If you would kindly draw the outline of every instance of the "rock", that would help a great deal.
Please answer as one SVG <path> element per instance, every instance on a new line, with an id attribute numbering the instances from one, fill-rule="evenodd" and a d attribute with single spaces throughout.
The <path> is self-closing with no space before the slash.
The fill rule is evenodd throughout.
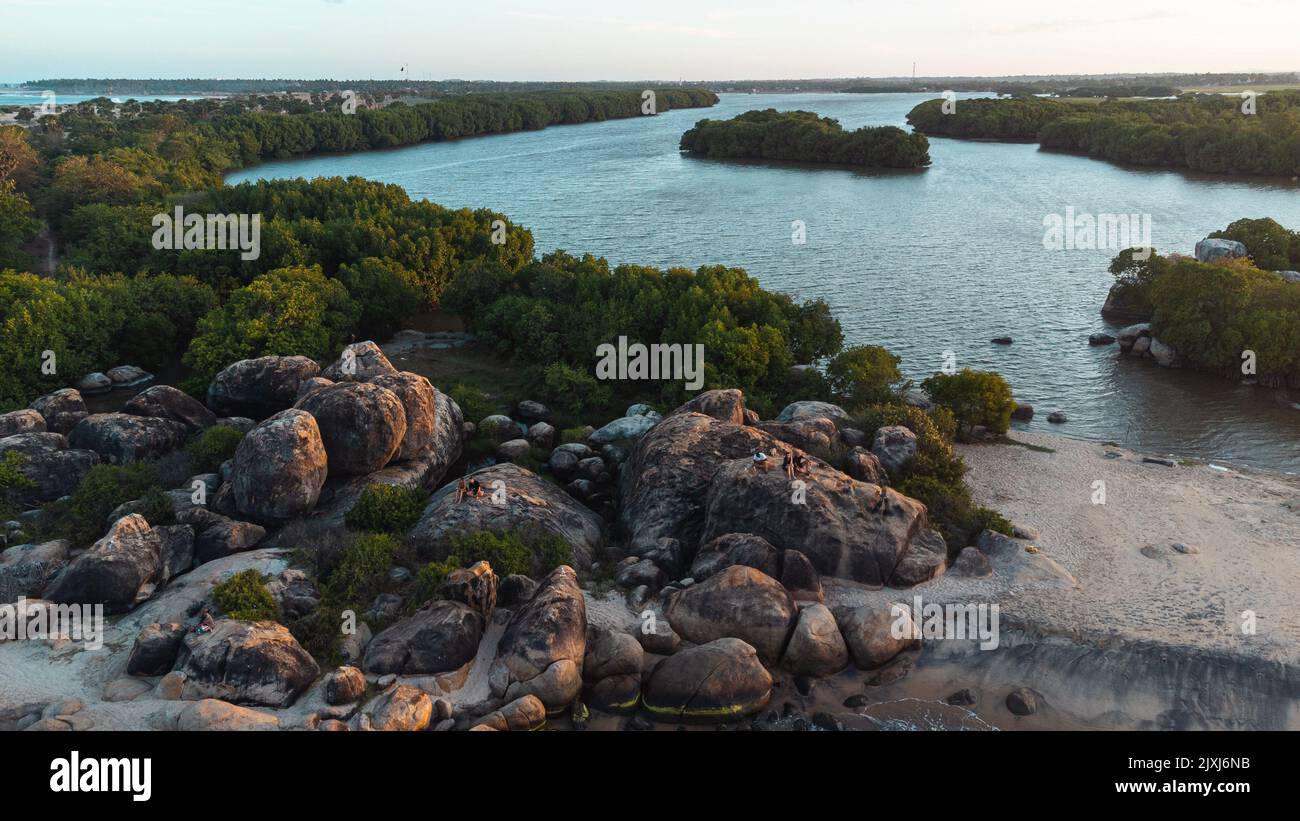
<path id="1" fill-rule="evenodd" d="M 742 391 L 735 389 L 712 390 L 699 394 L 670 413 L 669 416 L 692 413 L 700 413 L 723 422 L 739 425 L 746 424 L 744 396 Z M 628 416 L 641 415 L 628 412 Z"/>
<path id="2" fill-rule="evenodd" d="M 18 434 L 29 433 L 39 433 L 47 431 L 45 418 L 36 410 L 26 409 L 0 414 L 0 438 L 4 438 Z"/>
<path id="3" fill-rule="evenodd" d="M 553 446 L 556 434 L 555 428 L 550 423 L 538 421 L 531 425 L 526 433 L 525 438 L 529 446 L 545 449 L 549 449 Z"/>
<path id="4" fill-rule="evenodd" d="M 526 694 L 536 695 L 550 713 L 565 709 L 580 693 L 583 662 L 586 650 L 586 609 L 584 597 L 572 567 L 561 566 L 550 573 L 542 582 L 534 597 L 515 611 L 501 638 L 490 677 L 496 681 L 492 695 L 512 701 Z"/>
<path id="5" fill-rule="evenodd" d="M 79 390 L 69 388 L 56 391 L 38 398 L 31 403 L 30 408 L 37 411 L 44 418 L 46 430 L 66 435 L 79 422 L 88 415 L 85 403 Z"/>
<path id="6" fill-rule="evenodd" d="M 529 694 L 513 700 L 501 708 L 478 719 L 473 725 L 473 729 L 489 729 L 499 731 L 527 731 L 539 729 L 546 724 L 547 711 L 542 701 L 533 695 Z"/>
<path id="7" fill-rule="evenodd" d="M 282 523 L 310 512 L 315 507 L 328 474 L 328 456 L 315 416 L 303 410 L 290 409 L 277 413 L 254 427 L 239 443 L 236 449 L 231 485 L 237 511 L 242 515 L 266 524 Z"/>
<path id="8" fill-rule="evenodd" d="M 21 598 L 34 599 L 41 598 L 49 581 L 66 565 L 71 544 L 66 540 L 53 540 L 42 543 L 16 545 L 0 553 L 0 605 L 11 604 Z"/>
<path id="9" fill-rule="evenodd" d="M 651 549 L 642 551 L 639 558 L 646 559 L 652 562 L 670 578 L 676 578 L 683 568 L 683 558 L 681 544 L 675 539 L 660 539 Z"/>
<path id="10" fill-rule="evenodd" d="M 398 372 L 377 344 L 372 341 L 363 341 L 350 344 L 345 347 L 337 360 L 321 372 L 321 376 L 336 382 L 357 381 L 366 382 L 380 376 L 394 374 Z"/>
<path id="11" fill-rule="evenodd" d="M 295 404 L 310 393 L 322 388 L 335 384 L 333 380 L 327 379 L 323 377 L 312 377 L 301 382 L 295 397 Z"/>
<path id="12" fill-rule="evenodd" d="M 376 698 L 369 707 L 371 729 L 378 731 L 420 732 L 428 727 L 432 718 L 433 706 L 432 698 L 426 693 L 416 687 L 402 684 Z"/>
<path id="13" fill-rule="evenodd" d="M 986 577 L 992 574 L 992 568 L 987 558 L 981 551 L 974 547 L 965 547 L 958 555 L 948 572 L 953 575 L 961 577 Z"/>
<path id="14" fill-rule="evenodd" d="M 1199 262 L 1210 263 L 1223 258 L 1245 258 L 1248 254 L 1246 246 L 1242 242 L 1220 238 L 1207 238 L 1197 242 L 1195 248 L 1195 257 Z"/>
<path id="15" fill-rule="evenodd" d="M 105 462 L 120 464 L 157 458 L 182 446 L 188 437 L 188 430 L 185 425 L 171 420 L 137 416 L 123 413 L 102 413 L 88 416 L 76 425 L 68 436 L 70 448 L 96 451 Z"/>
<path id="16" fill-rule="evenodd" d="M 1172 550 L 1185 555 L 1194 555 L 1200 552 L 1198 548 L 1194 546 L 1179 542 L 1171 543 Z"/>
<path id="17" fill-rule="evenodd" d="M 1011 418 L 1022 421 L 1032 421 L 1035 411 L 1032 405 L 1021 403 L 1017 403 L 1011 413 Z"/>
<path id="18" fill-rule="evenodd" d="M 641 403 L 637 403 L 628 407 L 624 415 L 627 416 L 633 416 L 654 414 L 658 414 L 649 404 Z"/>
<path id="19" fill-rule="evenodd" d="M 994 572 L 1018 585 L 1030 584 L 1044 588 L 1072 588 L 1078 586 L 1075 578 L 1055 561 L 1041 551 L 1028 551 L 1026 543 L 986 529 L 976 538 L 976 546 L 987 558 Z"/>
<path id="20" fill-rule="evenodd" d="M 707 722 L 713 723 L 732 720 L 757 712 L 767 705 L 771 694 L 772 680 L 753 647 L 736 638 L 721 638 L 702 645 L 684 649 L 660 662 L 650 675 L 643 689 L 642 702 L 647 711 L 658 721 Z"/>
<path id="21" fill-rule="evenodd" d="M 183 692 L 185 679 L 184 673 L 176 669 L 164 675 L 159 681 L 155 693 L 158 699 L 166 701 L 180 701 Z"/>
<path id="22" fill-rule="evenodd" d="M 1068 417 L 1066 413 L 1058 410 L 1049 414 L 1048 419 L 1049 423 L 1058 424 L 1062 424 L 1068 421 Z"/>
<path id="23" fill-rule="evenodd" d="M 1150 323 L 1143 322 L 1128 326 L 1120 330 L 1117 334 L 1117 339 L 1122 353 L 1129 353 L 1134 347 L 1139 339 L 1149 338 L 1150 334 Z"/>
<path id="24" fill-rule="evenodd" d="M 485 625 L 490 622 L 497 598 L 498 578 L 487 561 L 478 561 L 470 567 L 453 570 L 449 573 L 446 581 L 437 588 L 436 595 L 441 598 L 462 603 L 468 606 L 482 617 Z"/>
<path id="25" fill-rule="evenodd" d="M 87 395 L 97 395 L 107 393 L 112 390 L 113 384 L 110 378 L 103 373 L 95 372 L 85 376 L 77 383 L 77 390 L 81 393 Z"/>
<path id="26" fill-rule="evenodd" d="M 520 425 L 506 415 L 496 414 L 486 417 L 478 423 L 478 434 L 497 444 L 516 439 L 524 438 L 524 430 Z"/>
<path id="27" fill-rule="evenodd" d="M 804 451 L 828 452 L 838 437 L 838 431 L 833 421 L 825 418 L 816 418 L 785 422 L 757 422 L 752 425 L 779 440 Z"/>
<path id="28" fill-rule="evenodd" d="M 196 526 L 195 555 L 197 563 L 201 564 L 254 548 L 266 537 L 266 530 L 261 526 L 247 522 L 233 520 L 218 514 L 211 514 L 217 519 L 201 530 Z"/>
<path id="29" fill-rule="evenodd" d="M 999 336 L 991 339 L 991 344 L 1005 345 L 1009 345 L 1013 344 L 1013 339 L 1009 336 Z"/>
<path id="30" fill-rule="evenodd" d="M 850 423 L 850 416 L 842 407 L 829 403 L 817 401 L 797 401 L 788 405 L 777 415 L 776 422 L 789 422 L 816 419 L 827 419 L 834 423 Z"/>
<path id="31" fill-rule="evenodd" d="M 1141 336 L 1135 340 L 1129 353 L 1136 356 L 1144 356 L 1149 353 L 1151 342 L 1151 336 Z"/>
<path id="32" fill-rule="evenodd" d="M 849 662 L 849 651 L 831 611 L 822 604 L 814 604 L 800 610 L 797 623 L 791 637 L 782 662 L 784 668 L 797 675 L 823 677 L 835 674 L 847 667 Z"/>
<path id="33" fill-rule="evenodd" d="M 876 455 L 890 477 L 897 475 L 908 462 L 918 454 L 917 436 L 909 429 L 900 425 L 880 427 L 875 433 L 871 449 L 872 453 Z"/>
<path id="34" fill-rule="evenodd" d="M 187 633 L 182 642 L 189 653 L 181 669 L 185 676 L 182 699 L 218 698 L 240 704 L 250 704 L 280 708 L 288 707 L 319 675 L 319 667 L 284 626 L 270 621 L 253 622 L 219 619 L 209 633 Z"/>
<path id="35" fill-rule="evenodd" d="M 590 436 L 589 441 L 599 445 L 637 440 L 653 427 L 658 421 L 654 416 L 646 415 L 624 417 L 614 420 L 597 430 Z"/>
<path id="36" fill-rule="evenodd" d="M 196 432 L 216 424 L 217 418 L 215 414 L 201 403 L 178 389 L 167 385 L 155 385 L 145 390 L 126 402 L 123 408 L 123 412 L 140 416 L 165 419 L 181 423 L 191 432 Z"/>
<path id="37" fill-rule="evenodd" d="M 105 688 L 103 695 L 103 700 L 111 703 L 132 701 L 142 697 L 152 690 L 152 686 L 147 682 L 131 678 L 118 678 L 109 683 Z"/>
<path id="38" fill-rule="evenodd" d="M 947 697 L 946 704 L 957 706 L 970 706 L 976 704 L 978 700 L 976 691 L 969 688 L 965 688 L 955 692 Z"/>
<path id="39" fill-rule="evenodd" d="M 824 598 L 819 574 L 805 554 L 797 550 L 786 550 L 782 556 L 780 580 L 782 586 L 798 601 L 821 602 Z"/>
<path id="40" fill-rule="evenodd" d="M 625 564 L 621 564 L 615 576 L 615 580 L 618 585 L 625 588 L 633 588 L 643 585 L 656 590 L 663 586 L 665 579 L 663 570 L 651 560 L 628 557 Z"/>
<path id="41" fill-rule="evenodd" d="M 362 667 L 369 674 L 429 675 L 457 670 L 475 658 L 486 623 L 482 615 L 460 601 L 432 600 L 411 616 L 394 624 L 374 637 L 366 649 Z"/>
<path id="42" fill-rule="evenodd" d="M 1039 530 L 1033 527 L 1024 525 L 1017 524 L 1012 526 L 1012 536 L 1017 539 L 1029 540 L 1034 541 L 1042 538 Z"/>
<path id="43" fill-rule="evenodd" d="M 855 446 L 847 457 L 847 474 L 858 481 L 884 486 L 888 484 L 888 476 L 878 456 L 863 447 Z"/>
<path id="44" fill-rule="evenodd" d="M 497 445 L 496 454 L 497 459 L 504 462 L 520 462 L 531 458 L 532 444 L 526 439 L 513 439 Z"/>
<path id="45" fill-rule="evenodd" d="M 256 424 L 255 420 L 247 417 L 237 416 L 233 417 L 226 417 L 218 419 L 217 425 L 231 428 L 245 434 L 249 432 Z"/>
<path id="46" fill-rule="evenodd" d="M 315 417 L 327 456 L 329 476 L 370 474 L 382 468 L 398 454 L 406 433 L 406 409 L 393 391 L 375 384 L 355 382 L 342 382 L 313 392 L 299 401 L 297 407 Z"/>
<path id="47" fill-rule="evenodd" d="M 351 704 L 361 699 L 366 689 L 366 681 L 362 672 L 358 668 L 351 666 L 340 666 L 326 677 L 324 691 L 324 697 L 327 704 L 334 705 Z"/>
<path id="48" fill-rule="evenodd" d="M 1300 283 L 1300 272 L 1287 270 L 1286 270 L 1276 272 L 1287 282 Z"/>
<path id="49" fill-rule="evenodd" d="M 781 657 L 796 620 L 797 611 L 793 598 L 775 579 L 753 568 L 737 565 L 725 569 L 673 597 L 666 610 L 666 615 L 675 630 L 684 638 L 698 644 L 703 644 L 722 637 L 741 638 L 755 649 L 763 663 L 774 666 Z"/>
<path id="50" fill-rule="evenodd" d="M 160 676 L 170 671 L 174 666 L 187 631 L 183 624 L 174 622 L 165 624 L 154 623 L 146 625 L 137 636 L 131 650 L 127 661 L 126 672 L 133 676 Z"/>
<path id="51" fill-rule="evenodd" d="M 1005 702 L 1009 711 L 1018 716 L 1024 716 L 1031 715 L 1037 712 L 1037 697 L 1034 691 L 1025 687 L 1013 689 L 1007 696 Z"/>
<path id="52" fill-rule="evenodd" d="M 552 421 L 552 412 L 543 404 L 533 400 L 525 400 L 518 403 L 515 410 L 515 417 L 529 423 L 547 423 Z"/>
<path id="53" fill-rule="evenodd" d="M 156 581 L 162 568 L 161 540 L 143 517 L 133 514 L 115 522 L 104 537 L 99 540 L 85 553 L 73 561 L 49 587 L 45 598 L 57 603 L 103 604 L 107 613 L 122 613 L 133 607 L 141 590 Z"/>
<path id="54" fill-rule="evenodd" d="M 1175 467 L 1176 465 L 1175 461 L 1169 458 L 1144 456 L 1141 462 L 1146 463 L 1155 464 L 1168 467 Z"/>
<path id="55" fill-rule="evenodd" d="M 584 690 L 584 698 L 594 709 L 617 714 L 626 714 L 635 711 L 639 703 L 641 690 L 641 676 L 639 672 L 635 674 L 625 674 L 609 676 L 589 684 Z"/>
<path id="56" fill-rule="evenodd" d="M 183 732 L 214 731 L 273 731 L 279 729 L 279 719 L 275 716 L 259 710 L 239 706 L 215 699 L 203 699 L 185 708 L 177 718 L 177 729 Z"/>
<path id="57" fill-rule="evenodd" d="M 502 607 L 513 608 L 531 599 L 537 590 L 537 582 L 527 576 L 519 574 L 510 574 L 502 580 L 498 588 L 497 598 L 498 602 Z"/>
<path id="58" fill-rule="evenodd" d="M 589 626 L 587 634 L 586 649 L 583 666 L 583 679 L 589 682 L 596 682 L 611 676 L 626 675 L 635 675 L 639 678 L 643 668 L 644 654 L 643 648 L 634 636 L 630 634 Z"/>
<path id="59" fill-rule="evenodd" d="M 681 642 L 679 635 L 674 631 L 665 618 L 647 619 L 643 618 L 633 634 L 646 652 L 658 655 L 671 655 L 679 649 Z"/>
<path id="60" fill-rule="evenodd" d="M 780 553 L 763 538 L 747 533 L 729 533 L 718 537 L 705 544 L 698 552 L 690 568 L 689 575 L 698 582 L 702 581 L 727 568 L 736 565 L 752 567 L 773 578 L 780 576 Z"/>
<path id="61" fill-rule="evenodd" d="M 1095 333 L 1088 336 L 1088 344 L 1091 346 L 1106 346 L 1115 343 L 1115 337 L 1105 333 Z"/>
<path id="62" fill-rule="evenodd" d="M 60 434 L 47 432 L 20 434 L 0 439 L 0 457 L 10 451 L 17 451 L 25 457 L 19 470 L 33 486 L 14 490 L 13 496 L 20 504 L 33 505 L 55 500 L 71 493 L 94 465 L 100 462 L 100 456 L 92 450 L 71 450 L 67 448 L 67 439 Z"/>
<path id="63" fill-rule="evenodd" d="M 436 392 L 426 377 L 408 372 L 379 375 L 371 380 L 372 384 L 388 389 L 396 395 L 404 407 L 406 422 L 406 431 L 395 459 L 399 461 L 415 459 L 435 445 L 436 414 Z"/>
<path id="64" fill-rule="evenodd" d="M 266 585 L 268 591 L 272 596 L 279 611 L 285 615 L 294 618 L 301 618 L 312 612 L 319 604 L 320 595 L 310 577 L 303 570 L 292 568 L 283 571 Z"/>
<path id="65" fill-rule="evenodd" d="M 355 632 L 345 635 L 339 647 L 339 656 L 344 663 L 355 666 L 361 664 L 364 657 L 365 650 L 373 638 L 371 628 L 364 622 L 359 622 L 356 627 Z"/>
<path id="66" fill-rule="evenodd" d="M 1166 344 L 1155 337 L 1151 337 L 1148 352 L 1149 356 L 1158 364 L 1164 367 L 1176 367 L 1178 360 L 1178 356 L 1177 352 L 1173 347 Z"/>
<path id="67" fill-rule="evenodd" d="M 835 611 L 836 620 L 854 663 L 859 669 L 870 670 L 881 667 L 919 640 L 913 636 L 920 631 L 912 622 L 910 607 L 900 604 L 879 604 Z"/>
<path id="68" fill-rule="evenodd" d="M 153 375 L 137 366 L 129 365 L 120 365 L 108 370 L 106 374 L 114 389 L 126 388 L 143 384 L 153 379 Z"/>
<path id="69" fill-rule="evenodd" d="M 512 464 L 499 464 L 476 471 L 470 475 L 484 485 L 484 497 L 456 501 L 456 486 L 448 483 L 430 498 L 420 519 L 408 536 L 408 542 L 423 555 L 444 556 L 453 537 L 481 531 L 551 534 L 563 539 L 571 548 L 573 564 L 582 569 L 588 568 L 593 554 L 602 541 L 602 523 L 599 517 L 553 484 L 525 469 Z"/>
<path id="70" fill-rule="evenodd" d="M 235 362 L 220 372 L 209 386 L 206 404 L 220 416 L 247 416 L 261 419 L 293 406 L 297 400 L 300 386 L 303 382 L 319 375 L 321 370 L 315 361 L 303 356 L 267 356 Z"/>

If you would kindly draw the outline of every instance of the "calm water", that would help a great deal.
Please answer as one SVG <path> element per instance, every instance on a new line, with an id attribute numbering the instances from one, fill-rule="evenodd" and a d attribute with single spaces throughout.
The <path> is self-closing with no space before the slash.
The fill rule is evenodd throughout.
<path id="1" fill-rule="evenodd" d="M 1105 269 L 1115 251 L 1044 250 L 1043 218 L 1072 206 L 1077 213 L 1150 214 L 1153 244 L 1163 252 L 1189 253 L 1197 240 L 1241 217 L 1271 216 L 1288 227 L 1300 227 L 1300 183 L 1191 176 L 1171 171 L 1133 170 L 1086 158 L 1040 151 L 1035 145 L 931 140 L 932 167 L 920 172 L 878 173 L 700 160 L 678 154 L 679 135 L 701 117 L 725 118 L 753 108 L 803 109 L 838 118 L 847 127 L 905 123 L 905 114 L 927 95 L 730 95 L 712 109 L 671 111 L 663 115 L 367 153 L 272 163 L 232 175 L 230 180 L 355 174 L 402 185 L 411 194 L 454 207 L 490 207 L 532 230 L 539 252 L 558 248 L 658 266 L 721 263 L 744 267 L 766 287 L 830 302 L 851 343 L 881 343 L 903 357 L 903 369 L 918 381 L 941 367 L 945 350 L 955 352 L 959 366 L 998 370 L 1011 381 L 1018 400 L 1034 404 L 1040 415 L 1028 428 L 1101 441 L 1113 440 L 1142 450 L 1300 472 L 1300 397 L 1118 358 L 1116 347 L 1089 348 L 1088 334 L 1111 329 L 1098 314 L 1112 279 Z M 806 223 L 806 244 L 793 244 L 790 225 L 797 219 Z M 1047 411 L 1066 410 L 1068 424 L 1048 425 Z M 1012 335 L 1012 347 L 991 345 L 990 338 Z"/>

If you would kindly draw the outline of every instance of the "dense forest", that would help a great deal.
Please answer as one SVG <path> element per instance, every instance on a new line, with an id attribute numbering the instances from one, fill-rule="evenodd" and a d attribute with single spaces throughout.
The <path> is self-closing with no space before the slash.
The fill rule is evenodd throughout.
<path id="1" fill-rule="evenodd" d="M 805 111 L 778 112 L 774 109 L 747 112 L 725 121 L 702 120 L 682 135 L 680 149 L 699 156 L 722 159 L 755 159 L 837 164 L 881 168 L 918 168 L 929 164 L 928 141 L 923 134 L 906 132 L 894 126 L 868 127 L 846 132 L 836 120 Z"/>
<path id="2" fill-rule="evenodd" d="M 1188 257 L 1153 253 L 1145 260 L 1126 250 L 1116 257 L 1109 268 L 1117 279 L 1113 299 L 1134 315 L 1150 319 L 1152 335 L 1175 348 L 1183 365 L 1240 379 L 1243 351 L 1254 351 L 1258 380 L 1265 385 L 1300 387 L 1300 282 L 1288 280 L 1276 271 L 1300 268 L 1300 235 L 1269 219 L 1241 219 L 1211 236 L 1236 240 L 1247 246 L 1247 259 L 1226 257 L 1207 264 Z"/>
<path id="3" fill-rule="evenodd" d="M 917 106 L 908 114 L 908 122 L 924 134 L 967 138 L 1036 140 L 1045 148 L 1081 152 L 1097 158 L 1138 165 L 1174 167 L 1198 172 L 1280 176 L 1300 175 L 1300 92 L 1278 91 L 1247 99 L 1232 95 L 1185 95 L 1173 100 L 1075 102 L 1042 98 L 979 99 L 958 101 L 953 112 L 944 114 L 944 100 L 929 100 Z"/>

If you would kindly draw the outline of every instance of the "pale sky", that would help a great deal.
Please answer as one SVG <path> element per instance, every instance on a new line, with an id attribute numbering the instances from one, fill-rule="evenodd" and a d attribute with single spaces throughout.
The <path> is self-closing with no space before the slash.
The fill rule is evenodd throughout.
<path id="1" fill-rule="evenodd" d="M 403 64 L 414 79 L 581 80 L 771 79 L 909 75 L 914 61 L 920 76 L 1225 71 L 1292 71 L 1300 68 L 1300 0 L 1233 0 L 1045 2 L 1041 0 L 650 0 L 454 0 L 0 0 L 0 82 L 59 77 L 270 77 L 355 79 L 400 77 Z"/>

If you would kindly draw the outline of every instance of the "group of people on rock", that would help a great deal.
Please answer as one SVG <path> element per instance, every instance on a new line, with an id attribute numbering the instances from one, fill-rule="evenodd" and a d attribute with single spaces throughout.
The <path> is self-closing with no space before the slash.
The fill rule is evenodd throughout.
<path id="1" fill-rule="evenodd" d="M 790 481 L 799 476 L 809 476 L 809 463 L 808 458 L 802 451 L 794 451 L 785 454 L 782 459 L 781 466 Z M 753 454 L 752 460 L 755 467 L 760 470 L 766 471 L 770 469 L 772 460 L 764 451 L 758 451 Z"/>

